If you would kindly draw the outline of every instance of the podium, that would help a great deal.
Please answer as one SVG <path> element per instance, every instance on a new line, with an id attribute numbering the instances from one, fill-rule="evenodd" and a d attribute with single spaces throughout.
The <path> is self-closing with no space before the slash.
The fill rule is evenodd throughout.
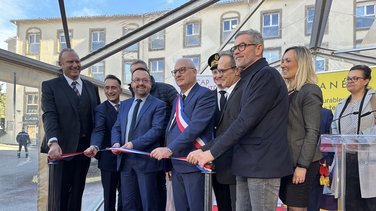
<path id="1" fill-rule="evenodd" d="M 349 155 L 358 157 L 359 172 L 361 172 L 359 176 L 362 195 L 362 198 L 369 198 L 369 192 L 374 192 L 376 182 L 373 181 L 376 174 L 376 135 L 321 135 L 321 145 L 320 147 L 322 152 L 335 152 L 335 161 L 334 172 L 331 189 L 336 198 L 340 198 L 342 210 L 346 209 L 345 205 L 346 189 L 346 160 Z"/>

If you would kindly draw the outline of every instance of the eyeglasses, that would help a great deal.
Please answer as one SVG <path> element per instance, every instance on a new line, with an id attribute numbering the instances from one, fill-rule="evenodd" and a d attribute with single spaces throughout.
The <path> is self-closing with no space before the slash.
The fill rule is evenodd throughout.
<path id="1" fill-rule="evenodd" d="M 144 79 L 138 78 L 136 78 L 132 80 L 134 83 L 140 83 L 140 82 L 144 83 L 148 83 L 151 81 L 149 79 L 143 78 Z"/>
<path id="2" fill-rule="evenodd" d="M 230 49 L 230 50 L 232 53 L 236 51 L 234 50 L 238 49 L 240 52 L 245 50 L 247 48 L 245 47 L 251 46 L 255 46 L 259 44 L 250 43 L 246 44 L 248 43 L 241 43 L 237 45 L 236 45 L 231 48 Z"/>
<path id="3" fill-rule="evenodd" d="M 364 77 L 360 77 L 354 76 L 352 77 L 347 77 L 346 80 L 348 82 L 356 82 L 360 79 L 366 79 Z"/>
<path id="4" fill-rule="evenodd" d="M 182 67 L 171 71 L 171 73 L 174 77 L 179 71 L 180 74 L 184 74 L 185 73 L 187 69 L 193 69 L 193 70 L 196 68 L 186 67 Z"/>
<path id="5" fill-rule="evenodd" d="M 237 68 L 235 67 L 237 66 L 233 66 L 225 69 L 217 69 L 217 72 L 220 73 L 224 74 L 225 72 L 231 69 Z"/>

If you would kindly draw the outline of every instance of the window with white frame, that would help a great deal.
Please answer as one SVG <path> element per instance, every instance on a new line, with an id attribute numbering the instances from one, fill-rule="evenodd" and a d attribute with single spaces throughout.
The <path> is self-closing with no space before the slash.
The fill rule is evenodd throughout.
<path id="1" fill-rule="evenodd" d="M 93 78 L 97 80 L 102 81 L 104 80 L 105 73 L 105 69 L 104 62 L 100 62 L 98 63 L 97 63 L 90 67 L 90 76 Z"/>
<path id="2" fill-rule="evenodd" d="M 25 97 L 26 97 L 26 114 L 38 114 L 38 93 L 27 93 Z"/>
<path id="3" fill-rule="evenodd" d="M 369 2 L 366 2 L 362 3 L 357 3 L 356 8 L 356 29 L 366 29 L 370 28 L 373 23 L 375 19 L 375 3 Z"/>
<path id="4" fill-rule="evenodd" d="M 198 22 L 190 22 L 192 23 L 187 23 L 185 26 L 185 35 L 184 39 L 185 41 L 184 46 L 188 47 L 193 46 L 200 46 L 201 42 L 200 37 L 200 23 Z"/>
<path id="5" fill-rule="evenodd" d="M 237 27 L 239 19 L 237 18 L 229 18 L 227 19 L 223 19 L 222 26 L 222 42 L 224 42 L 234 30 Z"/>
<path id="6" fill-rule="evenodd" d="M 187 56 L 183 56 L 183 58 L 187 58 L 191 59 L 197 70 L 200 70 L 200 55 L 191 55 Z"/>
<path id="7" fill-rule="evenodd" d="M 262 16 L 262 34 L 264 38 L 275 38 L 280 37 L 280 12 L 273 12 L 269 13 L 263 13 Z"/>
<path id="8" fill-rule="evenodd" d="M 149 46 L 150 50 L 163 50 L 165 47 L 165 30 L 158 32 L 152 35 L 149 40 Z"/>
<path id="9" fill-rule="evenodd" d="M 326 59 L 322 57 L 316 56 L 315 61 L 315 66 L 316 72 L 320 72 L 325 71 L 326 67 Z"/>
<path id="10" fill-rule="evenodd" d="M 94 51 L 104 46 L 105 44 L 105 31 L 103 30 L 95 30 L 91 31 L 91 51 Z"/>
<path id="11" fill-rule="evenodd" d="M 132 62 L 133 61 L 124 61 L 123 64 L 123 74 L 122 83 L 125 84 L 125 83 L 130 84 L 132 79 L 132 74 L 130 70 L 130 69 Z"/>
<path id="12" fill-rule="evenodd" d="M 305 30 L 305 34 L 308 35 L 310 35 L 312 33 L 314 17 L 314 13 L 315 9 L 314 6 L 310 6 L 306 8 L 306 22 L 305 26 L 306 26 Z"/>
<path id="13" fill-rule="evenodd" d="M 130 46 L 125 49 L 124 48 L 124 52 L 138 52 L 139 50 L 139 43 L 136 43 Z M 123 30 L 123 35 L 125 35 L 133 31 L 138 27 L 136 26 L 132 26 L 134 25 L 126 27 Z"/>
<path id="14" fill-rule="evenodd" d="M 63 49 L 67 48 L 67 43 L 65 37 L 65 35 L 63 31 L 59 31 L 58 36 L 58 45 L 59 43 L 58 48 L 59 46 L 58 52 L 59 52 Z M 70 31 L 69 30 L 69 35 L 71 41 L 72 36 L 72 32 Z"/>
<path id="15" fill-rule="evenodd" d="M 269 64 L 272 63 L 273 63 L 280 60 L 281 58 L 281 50 L 279 49 L 265 49 L 263 53 L 263 57 L 266 59 Z"/>
<path id="16" fill-rule="evenodd" d="M 31 54 L 39 54 L 40 50 L 40 33 L 28 33 L 28 53 Z"/>
<path id="17" fill-rule="evenodd" d="M 150 59 L 149 62 L 149 66 L 151 75 L 154 77 L 155 81 L 162 82 L 164 82 L 164 78 L 165 62 L 164 58 L 160 58 L 156 59 Z"/>

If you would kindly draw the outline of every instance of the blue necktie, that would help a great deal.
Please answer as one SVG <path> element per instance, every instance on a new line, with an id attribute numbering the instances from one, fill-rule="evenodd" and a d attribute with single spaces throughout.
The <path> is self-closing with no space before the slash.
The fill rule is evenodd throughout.
<path id="1" fill-rule="evenodd" d="M 135 106 L 133 111 L 131 124 L 128 132 L 128 141 L 131 141 L 133 137 L 135 126 L 137 120 L 137 116 L 140 105 L 142 101 L 141 99 L 137 99 L 136 102 L 137 102 Z"/>

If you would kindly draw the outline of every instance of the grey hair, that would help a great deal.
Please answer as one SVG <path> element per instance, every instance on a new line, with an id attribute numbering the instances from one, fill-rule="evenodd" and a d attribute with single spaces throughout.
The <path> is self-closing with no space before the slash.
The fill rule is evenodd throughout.
<path id="1" fill-rule="evenodd" d="M 78 54 L 71 48 L 65 48 L 61 50 L 58 57 L 59 64 L 61 62 L 62 56 L 65 52 L 75 52 L 73 53 Z"/>
<path id="2" fill-rule="evenodd" d="M 226 56 L 230 58 L 230 66 L 232 67 L 236 66 L 236 63 L 232 52 L 228 51 L 221 51 L 220 53 L 219 51 L 219 56 L 222 57 L 222 56 Z"/>
<path id="3" fill-rule="evenodd" d="M 256 44 L 259 44 L 264 45 L 264 40 L 261 33 L 258 31 L 253 29 L 249 29 L 249 30 L 240 31 L 236 34 L 235 39 L 239 36 L 244 34 L 249 35 L 249 37 L 250 41 Z"/>

